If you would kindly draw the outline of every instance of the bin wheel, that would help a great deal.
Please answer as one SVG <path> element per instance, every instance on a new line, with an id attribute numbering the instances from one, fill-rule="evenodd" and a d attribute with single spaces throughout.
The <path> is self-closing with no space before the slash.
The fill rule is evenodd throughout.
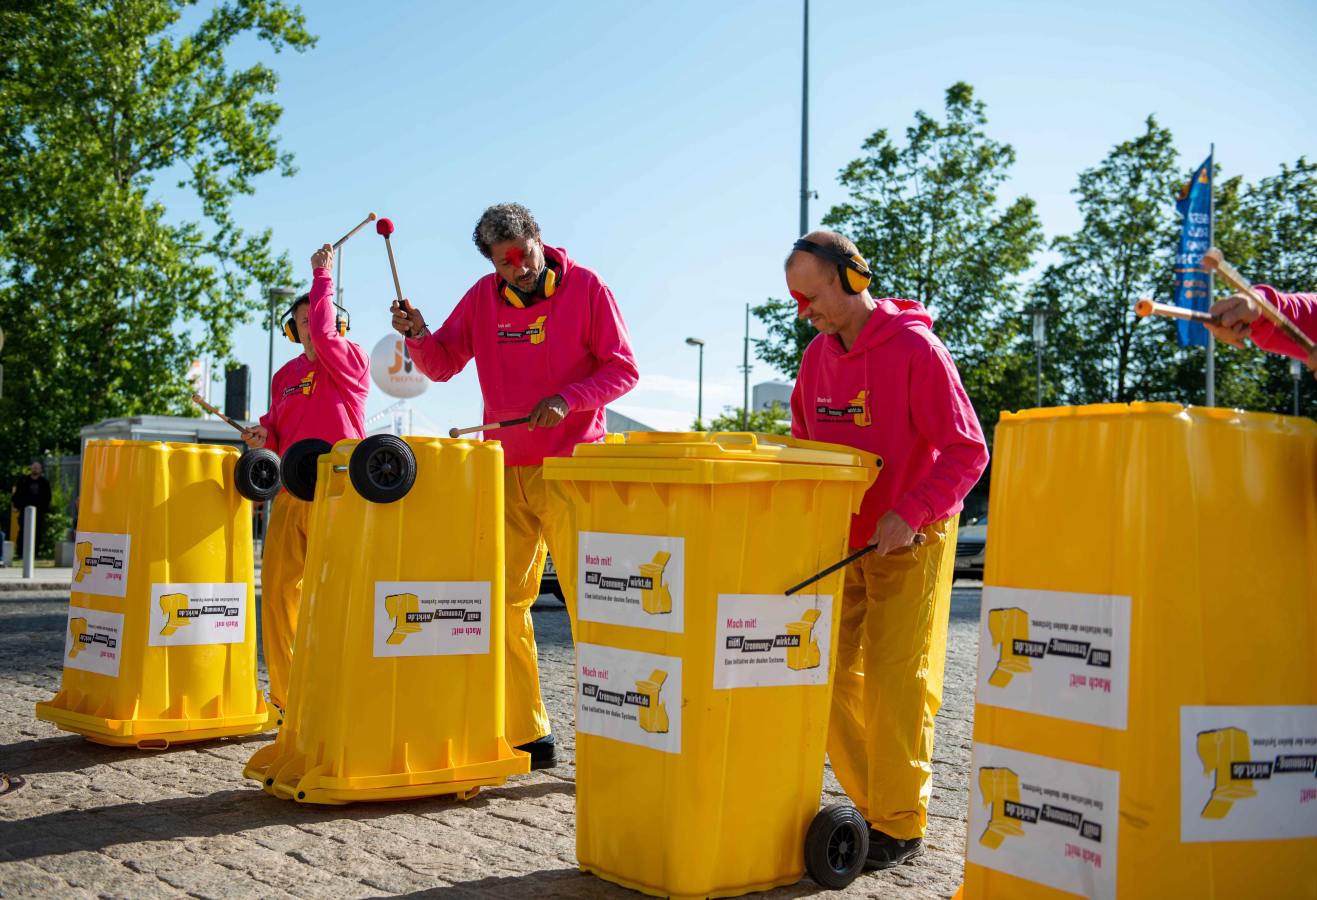
<path id="1" fill-rule="evenodd" d="M 317 479 L 317 459 L 332 449 L 332 445 L 322 439 L 308 438 L 295 443 L 285 452 L 281 464 L 281 473 L 283 484 L 294 497 L 309 502 L 314 499 Z"/>
<path id="2" fill-rule="evenodd" d="M 805 839 L 805 863 L 808 874 L 817 883 L 823 887 L 834 890 L 843 888 L 852 883 L 863 871 L 868 853 L 868 825 L 857 809 L 847 803 L 837 803 L 820 810 L 811 823 Z"/>
<path id="3" fill-rule="evenodd" d="M 391 434 L 377 434 L 364 439 L 354 449 L 349 461 L 349 476 L 354 488 L 366 500 L 376 503 L 390 503 L 402 499 L 413 487 L 417 472 L 417 463 L 414 453 L 404 440 Z"/>
<path id="4" fill-rule="evenodd" d="M 235 470 L 235 488 L 241 496 L 252 501 L 267 501 L 275 498 L 281 489 L 280 462 L 278 455 L 269 449 L 262 448 L 248 450 L 241 455 Z"/>

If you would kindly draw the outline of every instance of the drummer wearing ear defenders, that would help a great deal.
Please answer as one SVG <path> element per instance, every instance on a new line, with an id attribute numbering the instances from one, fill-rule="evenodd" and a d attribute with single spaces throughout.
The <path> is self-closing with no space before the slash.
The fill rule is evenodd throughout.
<path id="1" fill-rule="evenodd" d="M 318 438 L 332 444 L 345 438 L 363 438 L 365 403 L 369 387 L 369 356 L 359 345 L 347 339 L 348 315 L 333 304 L 333 248 L 327 244 L 312 254 L 313 284 L 310 292 L 297 297 L 282 323 L 285 336 L 303 351 L 273 374 L 270 409 L 258 423 L 241 434 L 249 448 L 266 447 L 281 455 L 302 439 Z M 270 700 L 282 711 L 285 707 L 307 545 L 307 522 L 310 505 L 284 490 L 274 501 L 264 543 L 262 574 L 261 626 L 265 659 L 270 681 Z"/>
<path id="2" fill-rule="evenodd" d="M 498 431 L 505 452 L 506 644 L 506 738 L 530 756 L 532 768 L 548 768 L 557 762 L 548 714 L 541 699 L 531 607 L 538 593 L 547 544 L 566 590 L 569 614 L 576 619 L 571 574 L 576 558 L 549 515 L 541 469 L 544 458 L 570 456 L 576 444 L 602 441 L 605 430 L 605 405 L 631 390 L 639 377 L 627 330 L 611 290 L 594 271 L 577 264 L 562 249 L 543 245 L 538 225 L 528 209 L 518 204 L 499 204 L 486 210 L 475 227 L 473 242 L 495 270 L 476 281 L 437 331 L 429 331 L 422 313 L 406 300 L 392 307 L 394 328 L 404 335 L 417 368 L 434 381 L 448 381 L 475 358 L 488 422 L 531 416 L 529 424 Z"/>

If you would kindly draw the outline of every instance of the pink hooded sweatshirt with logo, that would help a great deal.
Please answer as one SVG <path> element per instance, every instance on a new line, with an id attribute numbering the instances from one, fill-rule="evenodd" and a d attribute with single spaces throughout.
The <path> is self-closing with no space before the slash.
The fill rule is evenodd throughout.
<path id="1" fill-rule="evenodd" d="M 500 430 L 496 435 L 503 444 L 507 466 L 538 465 L 547 457 L 569 457 L 576 444 L 599 442 L 605 433 L 605 405 L 627 393 L 638 381 L 638 371 L 627 331 L 611 289 L 592 270 L 575 264 L 561 248 L 544 247 L 545 255 L 559 267 L 559 285 L 552 296 L 519 310 L 497 294 L 500 278 L 495 272 L 481 278 L 466 293 L 438 331 L 406 341 L 418 369 L 434 381 L 448 381 L 474 357 L 484 402 L 486 423 L 524 417 L 542 400 L 560 394 L 566 401 L 570 413 L 555 427 L 530 429 L 523 425 Z"/>
<path id="2" fill-rule="evenodd" d="M 886 298 L 875 301 L 877 305 L 849 352 L 836 335 L 819 334 L 806 349 L 792 398 L 792 435 L 855 447 L 880 455 L 884 463 L 882 471 L 863 499 L 860 512 L 852 518 L 850 545 L 856 549 L 868 543 L 881 516 L 892 509 L 914 530 L 960 512 L 963 500 L 987 466 L 988 454 L 981 427 L 948 351 L 930 330 L 932 319 L 917 301 Z"/>
<path id="3" fill-rule="evenodd" d="M 1294 323 L 1300 331 L 1311 339 L 1317 342 L 1317 294 L 1307 293 L 1284 294 L 1277 291 L 1269 285 L 1262 284 L 1254 287 Z M 1261 318 L 1252 324 L 1250 334 L 1251 340 L 1259 347 L 1268 351 L 1305 360 L 1308 354 L 1266 318 Z"/>
<path id="4" fill-rule="evenodd" d="M 307 438 L 319 438 L 332 444 L 343 439 L 364 437 L 365 404 L 369 388 L 369 357 L 361 347 L 336 333 L 333 302 L 333 280 L 328 268 L 316 268 L 310 293 L 308 330 L 310 343 L 316 354 L 314 363 L 303 353 L 280 368 L 272 379 L 271 408 L 259 421 L 269 431 L 265 447 L 281 455 L 297 442 Z"/>

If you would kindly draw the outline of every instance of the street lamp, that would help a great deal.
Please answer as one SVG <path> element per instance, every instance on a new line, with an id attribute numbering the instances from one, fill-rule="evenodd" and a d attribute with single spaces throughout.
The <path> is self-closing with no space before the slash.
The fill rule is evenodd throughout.
<path id="1" fill-rule="evenodd" d="M 702 382 L 704 341 L 700 339 L 692 337 L 688 337 L 685 341 L 687 345 L 699 348 L 699 354 L 697 414 L 697 421 L 702 429 L 703 427 L 702 410 Z"/>
<path id="2" fill-rule="evenodd" d="M 1032 314 L 1033 338 L 1036 360 L 1036 407 L 1042 407 L 1042 357 L 1046 339 L 1046 319 L 1053 313 L 1045 306 L 1040 304 L 1026 310 Z"/>
<path id="3" fill-rule="evenodd" d="M 293 289 L 284 287 L 282 288 L 272 288 L 268 290 L 269 310 L 270 319 L 269 326 L 267 386 L 267 412 L 272 404 L 273 355 L 274 337 L 279 325 L 277 308 L 281 305 L 285 310 L 296 293 Z"/>
<path id="4" fill-rule="evenodd" d="M 1295 358 L 1290 358 L 1290 372 L 1293 382 L 1293 415 L 1297 417 L 1300 413 L 1300 383 L 1303 371 L 1303 365 L 1299 359 Z"/>

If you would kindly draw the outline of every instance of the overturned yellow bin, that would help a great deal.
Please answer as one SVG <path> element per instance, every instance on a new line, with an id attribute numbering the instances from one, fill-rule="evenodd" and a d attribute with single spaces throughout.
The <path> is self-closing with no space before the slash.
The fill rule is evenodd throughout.
<path id="1" fill-rule="evenodd" d="M 575 576 L 565 588 L 575 601 L 577 650 L 577 854 L 580 867 L 610 881 L 651 894 L 684 897 L 731 896 L 797 882 L 804 873 L 807 837 L 819 811 L 842 573 L 831 575 L 802 595 L 786 597 L 784 590 L 846 555 L 850 518 L 881 465 L 873 456 L 848 448 L 773 435 L 632 433 L 601 444 L 578 445 L 571 458 L 545 460 L 552 512 L 575 539 Z M 848 806 L 865 838 L 864 821 Z"/>
<path id="2" fill-rule="evenodd" d="M 300 802 L 327 804 L 451 795 L 464 799 L 529 769 L 529 756 L 512 749 L 504 734 L 504 479 L 500 443 L 378 435 L 341 442 L 320 458 L 308 533 L 306 570 L 285 721 L 275 742 L 253 754 L 244 772 L 275 796 Z"/>
<path id="3" fill-rule="evenodd" d="M 52 700 L 36 704 L 36 717 L 102 744 L 151 748 L 266 730 L 269 714 L 257 682 L 251 506 L 233 487 L 238 450 L 217 445 L 92 439 L 84 449 L 73 572 L 61 688 Z"/>
<path id="4" fill-rule="evenodd" d="M 982 601 L 964 898 L 1317 898 L 1317 424 L 1311 420 L 1168 404 L 1134 403 L 1004 413 L 996 432 L 987 563 Z"/>

